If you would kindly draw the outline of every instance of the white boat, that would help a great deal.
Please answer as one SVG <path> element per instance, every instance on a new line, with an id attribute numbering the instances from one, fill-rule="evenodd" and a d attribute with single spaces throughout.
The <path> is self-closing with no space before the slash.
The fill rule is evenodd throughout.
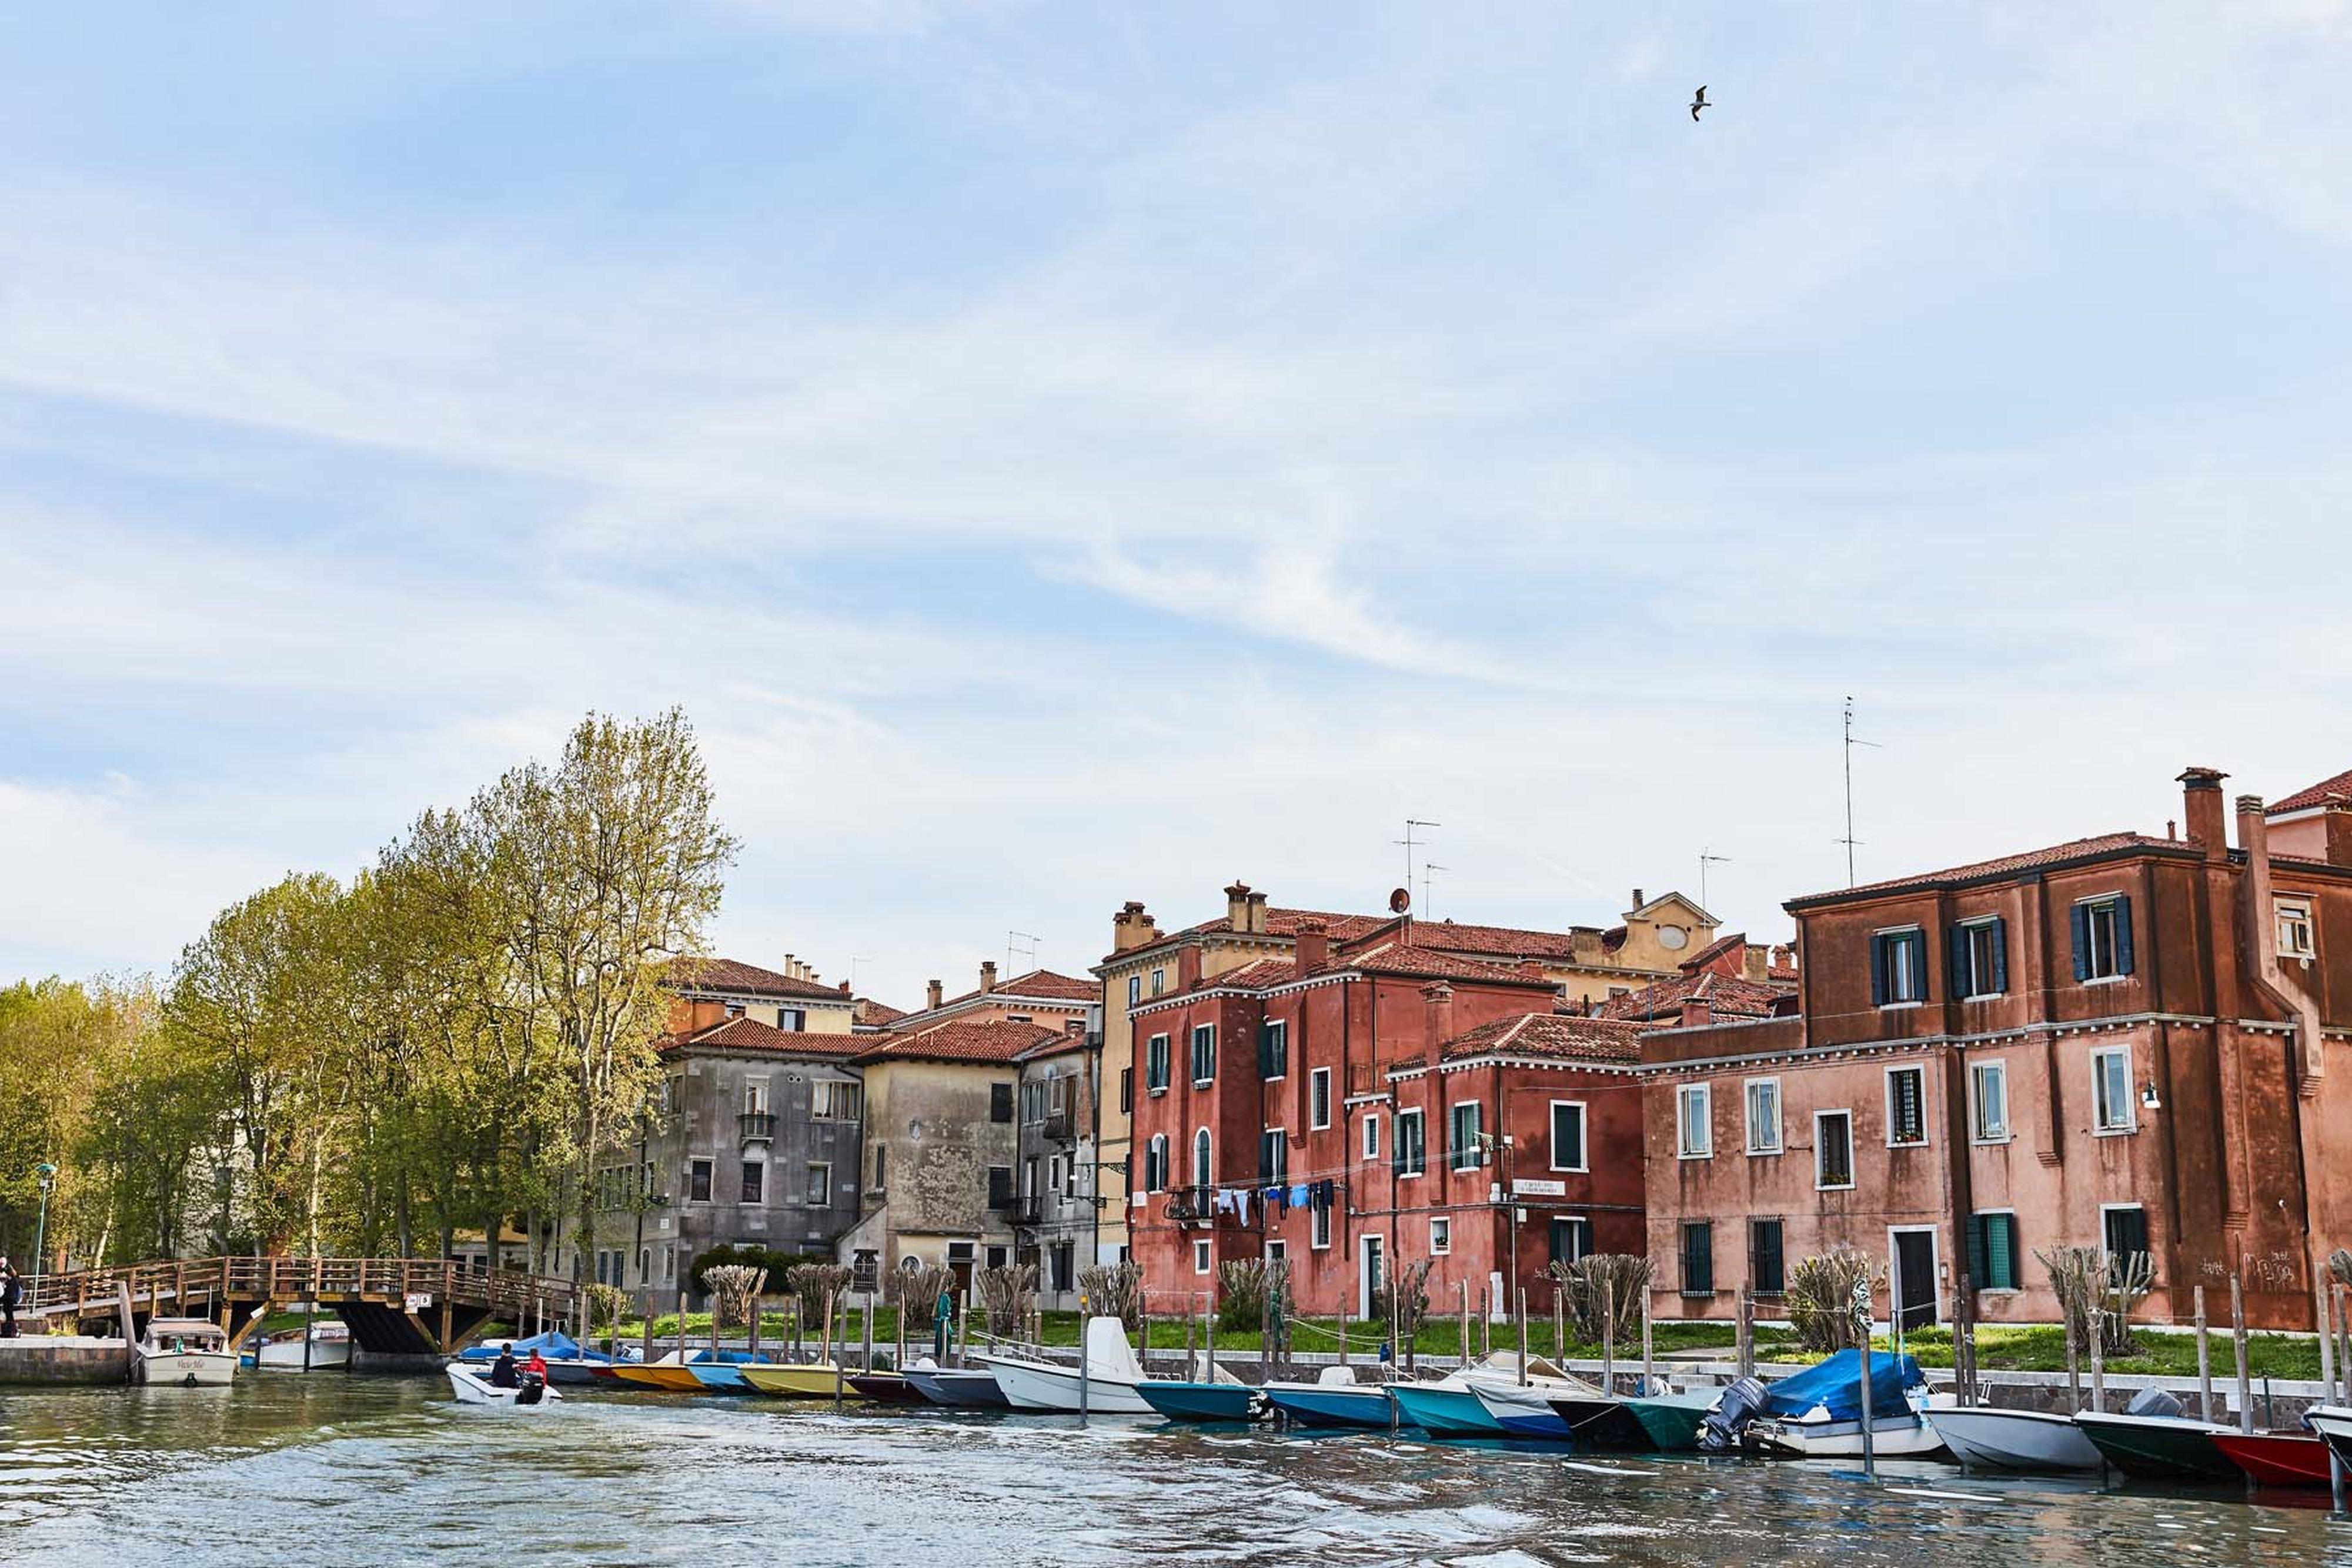
<path id="1" fill-rule="evenodd" d="M 2324 1440 L 2334 1454 L 2348 1467 L 2352 1467 L 2352 1406 L 2320 1405 L 2307 1409 L 2304 1418 L 2305 1426 Z"/>
<path id="2" fill-rule="evenodd" d="M 2069 1415 L 2019 1409 L 1976 1407 L 1930 1408 L 1924 1417 L 1965 1468 L 2033 1472 L 2099 1470 L 2104 1465 L 2103 1456 Z"/>
<path id="3" fill-rule="evenodd" d="M 351 1364 L 352 1346 L 348 1325 L 339 1322 L 314 1323 L 309 1333 L 309 1357 L 306 1364 L 303 1331 L 298 1329 L 271 1338 L 256 1347 L 253 1364 L 259 1370 L 282 1371 L 343 1369 Z"/>
<path id="4" fill-rule="evenodd" d="M 1859 1420 L 1834 1420 L 1821 1406 L 1796 1416 L 1758 1420 L 1743 1433 L 1743 1442 L 1763 1452 L 1783 1458 L 1860 1458 L 1864 1455 L 1863 1425 Z M 1948 1394 L 1927 1397 L 1923 1390 L 1914 1390 L 1906 1410 L 1874 1417 L 1870 1424 L 1871 1451 L 1875 1458 L 1926 1457 L 1944 1451 L 1944 1439 L 1926 1417 L 1929 1410 L 1954 1407 L 1954 1396 Z"/>
<path id="5" fill-rule="evenodd" d="M 1092 1414 L 1154 1414 L 1153 1408 L 1136 1389 L 1144 1373 L 1127 1340 L 1123 1324 L 1117 1317 L 1093 1317 L 1087 1322 L 1084 1377 L 1076 1367 L 1028 1357 L 997 1354 L 976 1354 L 971 1357 L 993 1374 L 1000 1391 L 1015 1410 L 1074 1413 L 1081 1410 L 1081 1384 L 1084 1387 L 1084 1409 Z"/>
<path id="6" fill-rule="evenodd" d="M 494 1386 L 486 1375 L 451 1363 L 446 1368 L 457 1402 L 466 1405 L 507 1409 L 541 1409 L 562 1402 L 562 1396 L 552 1387 L 541 1385 L 536 1398 L 527 1400 L 522 1397 L 528 1389 Z"/>
<path id="7" fill-rule="evenodd" d="M 152 1318 L 139 1347 L 135 1366 L 139 1382 L 151 1385 L 223 1386 L 232 1384 L 239 1358 L 228 1346 L 228 1334 L 216 1324 L 202 1319 Z"/>

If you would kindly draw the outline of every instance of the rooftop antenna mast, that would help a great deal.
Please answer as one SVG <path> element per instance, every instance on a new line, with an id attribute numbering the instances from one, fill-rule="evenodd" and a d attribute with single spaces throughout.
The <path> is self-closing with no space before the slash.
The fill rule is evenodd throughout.
<path id="1" fill-rule="evenodd" d="M 1731 858 L 1712 853 L 1710 849 L 1704 846 L 1699 860 L 1699 877 L 1701 891 L 1701 907 L 1708 907 L 1707 883 L 1709 865 L 1715 863 L 1730 863 Z"/>
<path id="2" fill-rule="evenodd" d="M 1422 866 L 1422 908 L 1424 918 L 1434 919 L 1433 906 L 1430 898 L 1432 873 L 1444 872 L 1450 869 L 1435 862 L 1423 862 Z"/>
<path id="3" fill-rule="evenodd" d="M 1006 951 L 1006 977 L 1010 977 L 1013 972 L 1013 956 L 1016 949 L 1025 943 L 1025 952 L 1031 967 L 1034 967 L 1040 938 L 1034 935 L 1008 929 Z"/>
<path id="4" fill-rule="evenodd" d="M 857 973 L 859 966 L 867 961 L 872 961 L 871 956 L 853 956 L 851 962 L 851 988 L 853 994 L 858 991 Z"/>
<path id="5" fill-rule="evenodd" d="M 1405 820 L 1405 836 L 1401 841 L 1393 841 L 1404 848 L 1405 873 L 1403 885 L 1409 891 L 1414 880 L 1414 850 L 1419 842 L 1415 836 L 1415 829 L 1440 827 L 1442 823 L 1427 821 L 1409 818 Z"/>
<path id="6" fill-rule="evenodd" d="M 1856 884 L 1854 850 L 1858 842 L 1853 834 L 1853 806 L 1852 757 L 1853 748 L 1858 746 L 1879 748 L 1878 744 L 1857 737 L 1853 733 L 1854 700 L 1849 694 L 1845 698 L 1843 711 L 1843 745 L 1845 835 L 1840 841 L 1845 845 L 1848 865 L 1849 888 Z"/>

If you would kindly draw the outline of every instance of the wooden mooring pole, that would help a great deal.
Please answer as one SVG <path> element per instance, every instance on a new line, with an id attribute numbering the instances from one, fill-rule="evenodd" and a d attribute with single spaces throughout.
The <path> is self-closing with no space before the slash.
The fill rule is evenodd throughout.
<path id="1" fill-rule="evenodd" d="M 2195 1337 L 2201 1418 L 2210 1425 L 2215 1420 L 2214 1399 L 2210 1354 L 2210 1328 L 2203 1286 L 2198 1285 L 2192 1291 Z"/>
<path id="2" fill-rule="evenodd" d="M 2240 1426 L 2241 1433 L 2252 1435 L 2253 1428 L 2248 1342 L 2244 1318 L 2242 1278 L 2233 1275 L 2231 1283 L 2231 1303 Z"/>

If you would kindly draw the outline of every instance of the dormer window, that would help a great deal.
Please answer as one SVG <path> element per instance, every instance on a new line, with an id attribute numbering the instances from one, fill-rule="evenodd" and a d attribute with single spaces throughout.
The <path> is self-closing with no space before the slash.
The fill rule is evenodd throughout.
<path id="1" fill-rule="evenodd" d="M 2312 903 L 2306 899 L 2280 899 L 2275 904 L 2278 953 L 2281 958 L 2310 960 L 2316 957 Z"/>

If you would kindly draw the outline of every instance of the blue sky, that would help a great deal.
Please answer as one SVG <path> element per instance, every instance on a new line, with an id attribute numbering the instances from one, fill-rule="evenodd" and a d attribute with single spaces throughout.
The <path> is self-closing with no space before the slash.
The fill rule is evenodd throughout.
<path id="1" fill-rule="evenodd" d="M 1759 936 L 1785 931 L 1780 899 L 1842 883 L 1839 703 L 1857 699 L 1860 870 L 1877 876 L 2177 815 L 2171 775 L 2196 761 L 2273 796 L 2348 766 L 2345 424 L 2352 411 L 2352 16 L 2342 5 L 1188 6 L 763 3 L 477 7 L 415 3 L 336 7 L 75 7 L 15 20 L 0 71 L 0 975 L 165 967 L 216 907 L 292 867 L 349 872 L 426 804 L 456 801 L 588 710 L 689 709 L 745 849 L 717 936 L 738 957 L 799 956 L 902 1004 L 1030 932 L 1059 968 L 1097 958 L 1121 899 L 1192 921 L 1238 875 L 1287 904 L 1372 909 L 1402 874 L 1401 820 L 1433 818 L 1436 915 L 1543 925 L 1613 920 L 1633 887 L 1691 886 L 1711 846 L 1711 903 Z"/>

